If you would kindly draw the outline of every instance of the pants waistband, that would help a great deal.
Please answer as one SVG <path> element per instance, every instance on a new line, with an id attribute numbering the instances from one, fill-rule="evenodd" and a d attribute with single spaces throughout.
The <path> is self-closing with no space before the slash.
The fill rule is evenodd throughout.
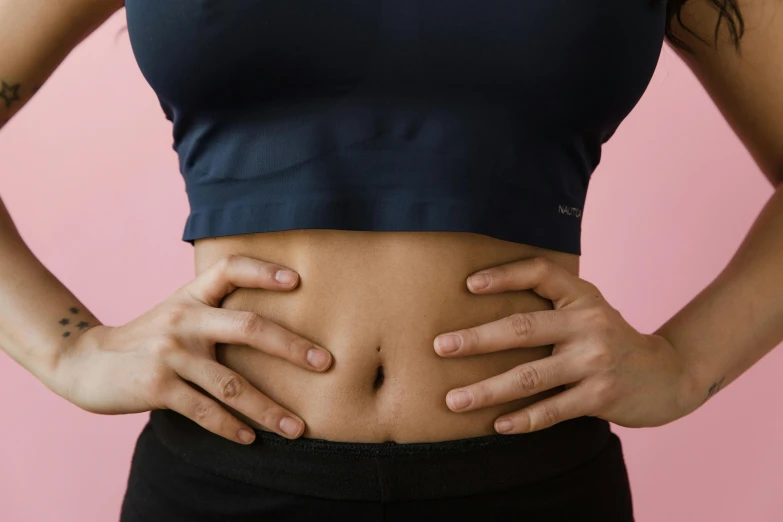
<path id="1" fill-rule="evenodd" d="M 550 428 L 533 433 L 506 435 L 498 434 L 438 442 L 404 443 L 386 442 L 380 443 L 344 442 L 305 438 L 291 440 L 271 432 L 256 430 L 257 439 L 250 445 L 241 445 L 209 432 L 194 422 L 171 410 L 155 410 L 150 413 L 150 423 L 158 439 L 170 450 L 188 463 L 222 476 L 269 489 L 324 498 L 360 501 L 385 501 L 440 498 L 471 495 L 523 485 L 553 477 L 581 464 L 598 454 L 608 441 L 611 433 L 607 422 L 593 417 L 582 417 L 560 423 Z"/>

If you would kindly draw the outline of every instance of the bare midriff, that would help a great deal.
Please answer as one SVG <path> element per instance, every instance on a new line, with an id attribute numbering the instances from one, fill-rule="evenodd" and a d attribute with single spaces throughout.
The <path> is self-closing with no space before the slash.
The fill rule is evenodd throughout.
<path id="1" fill-rule="evenodd" d="M 309 371 L 245 345 L 217 345 L 218 360 L 247 378 L 253 385 L 281 405 L 300 416 L 307 423 L 303 437 L 356 442 L 431 442 L 476 437 L 496 433 L 492 424 L 497 417 L 543 398 L 551 392 L 469 412 L 453 413 L 445 402 L 447 391 L 495 376 L 526 362 L 549 356 L 552 346 L 516 348 L 493 353 L 455 358 L 440 357 L 434 349 L 435 336 L 497 320 L 518 312 L 552 309 L 552 303 L 529 290 L 480 295 L 469 292 L 465 278 L 478 270 L 531 257 L 544 256 L 578 276 L 579 256 L 469 233 L 455 232 L 386 232 L 307 229 L 242 235 L 196 240 L 195 247 L 197 274 L 227 254 L 238 254 L 280 264 L 299 272 L 300 283 L 292 292 L 239 288 L 223 300 L 222 308 L 252 311 L 329 350 L 334 358 L 331 367 L 323 373 Z M 265 429 L 250 419 L 234 412 L 256 429 Z"/>

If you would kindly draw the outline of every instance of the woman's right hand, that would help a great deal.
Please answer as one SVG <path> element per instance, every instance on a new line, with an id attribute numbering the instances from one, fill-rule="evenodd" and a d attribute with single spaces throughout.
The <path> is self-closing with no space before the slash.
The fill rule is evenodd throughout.
<path id="1" fill-rule="evenodd" d="M 254 313 L 219 308 L 222 298 L 239 287 L 286 291 L 297 287 L 298 274 L 278 265 L 243 256 L 229 256 L 217 262 L 157 306 L 125 325 L 117 327 L 99 325 L 86 329 L 58 358 L 54 391 L 82 409 L 101 414 L 137 413 L 157 409 L 171 409 L 189 418 L 208 430 L 236 442 L 251 443 L 255 436 L 253 429 L 221 406 L 220 401 L 268 429 L 288 438 L 297 438 L 305 431 L 302 419 L 277 404 L 250 384 L 245 378 L 218 362 L 215 355 L 215 343 L 243 344 L 282 358 L 310 371 L 325 371 L 332 363 L 331 353 L 313 343 Z M 293 275 L 291 284 L 279 283 L 274 276 L 281 268 Z M 189 383 L 193 383 L 209 394 L 203 393 Z"/>

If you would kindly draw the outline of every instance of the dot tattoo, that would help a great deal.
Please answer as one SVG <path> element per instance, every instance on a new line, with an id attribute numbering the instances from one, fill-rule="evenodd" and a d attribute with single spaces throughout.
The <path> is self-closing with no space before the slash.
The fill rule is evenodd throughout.
<path id="1" fill-rule="evenodd" d="M 64 317 L 57 322 L 64 327 L 71 324 L 71 319 Z M 76 328 L 82 330 L 90 325 L 85 321 L 81 321 L 76 324 Z M 68 310 L 71 314 L 76 315 L 81 311 L 76 307 L 71 307 Z M 71 331 L 66 331 L 62 333 L 62 338 L 67 338 L 71 336 Z"/>

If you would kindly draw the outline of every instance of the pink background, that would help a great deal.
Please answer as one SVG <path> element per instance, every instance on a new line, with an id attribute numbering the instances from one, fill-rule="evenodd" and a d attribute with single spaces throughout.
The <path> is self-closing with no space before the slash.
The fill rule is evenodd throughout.
<path id="1" fill-rule="evenodd" d="M 171 129 L 134 62 L 126 32 L 118 33 L 126 18 L 122 10 L 73 52 L 32 101 L 0 133 L 0 191 L 23 236 L 39 258 L 106 324 L 120 325 L 142 313 L 193 276 L 192 248 L 179 240 L 188 206 L 171 143 Z M 605 148 L 602 163 L 593 178 L 584 215 L 582 276 L 598 285 L 612 304 L 640 331 L 652 332 L 714 278 L 729 260 L 772 189 L 699 84 L 667 45 L 647 93 Z M 783 414 L 780 409 L 783 352 L 776 350 L 691 416 L 661 428 L 636 430 L 614 427 L 624 443 L 639 521 L 783 521 L 783 448 Z M 11 522 L 103 522 L 117 519 L 133 446 L 146 415 L 105 417 L 84 412 L 50 392 L 0 351 L 0 520 Z"/>

